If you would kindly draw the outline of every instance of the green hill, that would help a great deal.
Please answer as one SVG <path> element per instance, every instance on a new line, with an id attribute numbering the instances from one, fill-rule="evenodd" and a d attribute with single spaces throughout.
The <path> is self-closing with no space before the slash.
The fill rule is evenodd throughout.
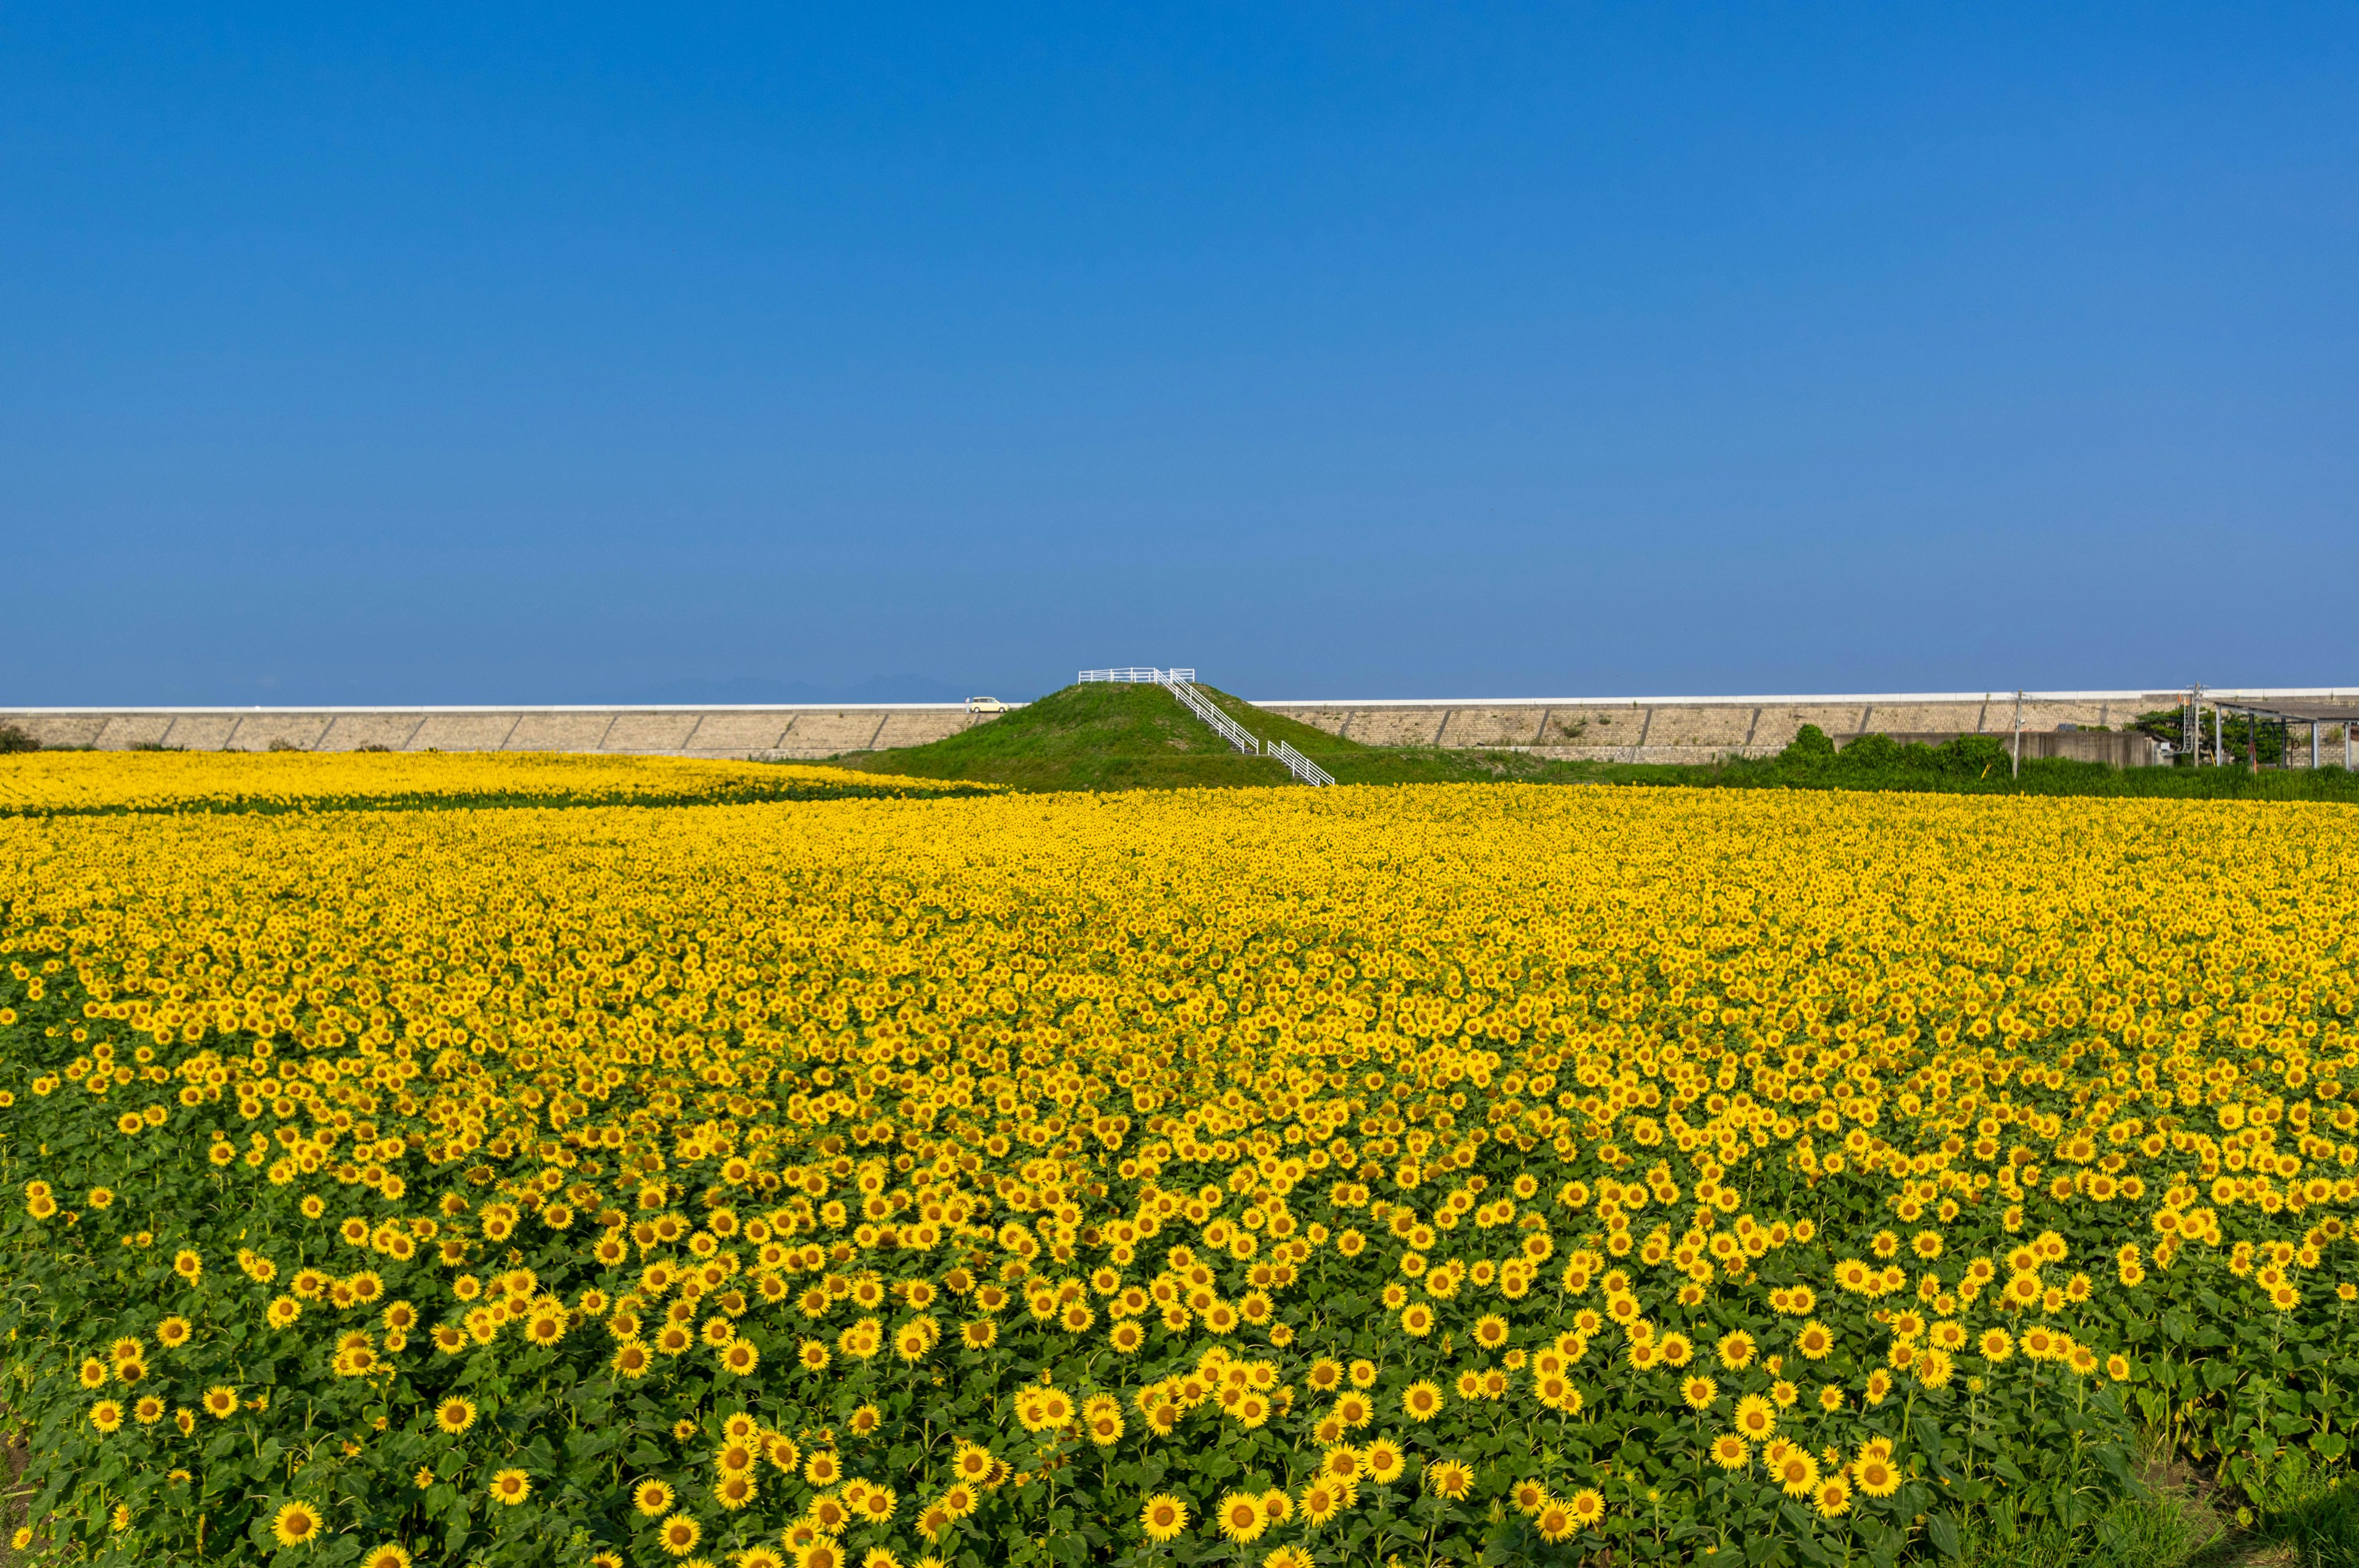
<path id="1" fill-rule="evenodd" d="M 959 734 L 926 745 L 839 757 L 836 765 L 922 778 L 986 781 L 1036 790 L 1093 790 L 1284 784 L 1292 777 L 1281 762 L 1238 753 L 1186 709 L 1169 691 L 1154 685 L 1093 684 L 1071 686 Z M 1399 783 L 1582 776 L 1576 768 L 1509 752 L 1367 746 L 1254 707 L 1228 694 L 1200 685 L 1197 689 L 1264 741 L 1285 741 L 1325 767 L 1341 783 Z"/>

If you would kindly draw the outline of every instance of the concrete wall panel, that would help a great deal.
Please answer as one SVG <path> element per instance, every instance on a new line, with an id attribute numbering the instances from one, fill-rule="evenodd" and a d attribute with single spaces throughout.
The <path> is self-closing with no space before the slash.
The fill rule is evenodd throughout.
<path id="1" fill-rule="evenodd" d="M 1443 741 L 1450 747 L 1507 747 L 1537 743 L 1546 709 L 1543 706 L 1502 706 L 1463 707 L 1453 709 Z"/>
<path id="2" fill-rule="evenodd" d="M 814 758 L 869 749 L 882 728 L 886 715 L 878 710 L 842 709 L 799 711 L 779 746 L 780 751 L 798 757 Z"/>
<path id="3" fill-rule="evenodd" d="M 701 716 L 701 720 L 683 742 L 683 749 L 691 755 L 740 756 L 777 747 L 787 734 L 791 715 L 777 711 L 762 712 L 713 711 Z"/>
<path id="4" fill-rule="evenodd" d="M 381 747 L 392 751 L 402 750 L 420 726 L 421 715 L 395 713 L 340 713 L 333 715 L 324 733 L 313 749 L 321 751 L 350 752 L 365 745 Z"/>
<path id="5" fill-rule="evenodd" d="M 1375 745 L 1431 745 L 1440 732 L 1450 710 L 1444 706 L 1428 708 L 1390 708 L 1356 709 L 1352 716 L 1347 735 L 1354 741 Z"/>
<path id="6" fill-rule="evenodd" d="M 164 743 L 197 751 L 221 750 L 224 748 L 241 716 L 232 713 L 186 713 L 174 715 L 162 738 Z"/>
<path id="7" fill-rule="evenodd" d="M 1984 704 L 1977 701 L 1966 703 L 1899 703 L 1874 705 L 1867 727 L 1869 731 L 1889 734 L 1940 731 L 1950 733 L 1972 733 L 1984 719 Z"/>
<path id="8" fill-rule="evenodd" d="M 1647 731 L 1648 746 L 1676 745 L 1714 748 L 1744 745 L 1752 729 L 1755 708 L 1750 706 L 1696 705 L 1656 708 L 1653 723 Z"/>
<path id="9" fill-rule="evenodd" d="M 1628 705 L 1584 705 L 1556 709 L 1551 715 L 1551 721 L 1579 723 L 1582 743 L 1593 746 L 1612 746 L 1636 744 L 1647 729 L 1651 710 Z"/>
<path id="10" fill-rule="evenodd" d="M 2084 730 L 2077 732 L 2053 732 L 2039 738 L 2045 744 L 2040 754 L 2124 766 L 2155 765 L 2160 761 L 2158 741 L 2139 732 L 2116 730 L 2103 732 Z"/>
<path id="11" fill-rule="evenodd" d="M 521 711 L 500 749 L 510 752 L 582 752 L 598 751 L 618 715 L 604 711 Z"/>
<path id="12" fill-rule="evenodd" d="M 286 749 L 314 750 L 328 731 L 333 716 L 325 713 L 279 712 L 265 711 L 241 717 L 225 743 L 230 750 L 266 751 L 275 744 Z"/>
<path id="13" fill-rule="evenodd" d="M 173 722 L 169 715 L 147 713 L 143 714 L 116 714 L 103 716 L 99 735 L 94 743 L 103 750 L 125 750 L 136 744 L 161 742 Z M 40 733 L 32 724 L 25 726 L 30 732 Z"/>
<path id="14" fill-rule="evenodd" d="M 28 716 L 11 720 L 23 731 L 45 746 L 77 747 L 102 746 L 107 724 L 105 717 L 101 715 L 65 714 Z"/>
<path id="15" fill-rule="evenodd" d="M 1360 738 L 1353 721 L 1355 709 L 1346 707 L 1326 707 L 1304 705 L 1276 705 L 1270 709 L 1294 720 L 1323 730 L 1332 735 L 1346 735 L 1353 740 Z"/>
<path id="16" fill-rule="evenodd" d="M 409 741 L 408 750 L 450 752 L 498 751 L 524 717 L 520 711 L 428 715 Z"/>
<path id="17" fill-rule="evenodd" d="M 975 721 L 962 710 L 905 710 L 886 714 L 883 726 L 872 742 L 873 749 L 888 749 L 927 744 L 961 732 Z"/>
<path id="18" fill-rule="evenodd" d="M 1753 744 L 1779 749 L 1791 742 L 1804 724 L 1814 724 L 1828 735 L 1855 732 L 1866 704 L 1848 704 L 1838 707 L 1812 704 L 1765 707 L 1754 733 Z"/>
<path id="19" fill-rule="evenodd" d="M 1580 710 L 1551 706 L 1540 710 L 1540 722 L 1536 726 L 1533 745 L 1539 746 L 1580 744 L 1587 736 L 1587 727 L 1583 714 Z"/>
<path id="20" fill-rule="evenodd" d="M 678 752 L 696 727 L 701 715 L 688 712 L 625 712 L 617 714 L 599 747 L 602 752 L 647 754 Z"/>
<path id="21" fill-rule="evenodd" d="M 2026 700 L 2023 708 L 2023 726 L 2027 730 L 2053 730 L 2061 723 L 2071 723 L 2082 729 L 2107 722 L 2113 704 L 2096 701 L 2076 702 L 2037 702 Z M 2013 702 L 2010 697 L 2004 713 L 1994 711 L 1995 730 L 2012 723 Z M 2134 709 L 2122 714 L 2125 722 L 2136 717 Z"/>

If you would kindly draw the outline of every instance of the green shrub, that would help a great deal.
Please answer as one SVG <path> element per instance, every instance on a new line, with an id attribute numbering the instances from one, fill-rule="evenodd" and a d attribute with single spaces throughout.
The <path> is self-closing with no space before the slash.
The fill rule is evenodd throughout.
<path id="1" fill-rule="evenodd" d="M 1838 754 L 1832 740 L 1816 725 L 1805 723 L 1800 729 L 1794 739 L 1779 756 L 1778 761 L 1802 762 L 1817 760 L 1831 760 Z"/>
<path id="2" fill-rule="evenodd" d="M 1838 752 L 1831 739 L 1814 725 L 1804 725 L 1789 745 L 1770 762 L 1770 771 L 1794 782 L 1837 783 L 1852 786 L 1912 788 L 1951 780 L 1980 780 L 2008 767 L 2010 757 L 2004 742 L 1989 735 L 1959 735 L 1939 746 L 1900 742 L 1883 733 L 1863 733 Z"/>

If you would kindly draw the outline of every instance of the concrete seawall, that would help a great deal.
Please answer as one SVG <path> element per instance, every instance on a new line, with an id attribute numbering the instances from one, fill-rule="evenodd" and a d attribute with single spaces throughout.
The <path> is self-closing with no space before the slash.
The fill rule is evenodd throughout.
<path id="1" fill-rule="evenodd" d="M 14 723 L 44 744 L 123 750 L 144 744 L 206 751 L 286 749 L 353 752 L 366 746 L 398 752 L 549 752 L 800 760 L 924 743 L 951 735 L 982 719 L 955 703 L 881 706 L 225 708 L 0 708 L 0 722 Z"/>
<path id="2" fill-rule="evenodd" d="M 1813 724 L 1840 742 L 1869 731 L 1933 741 L 1960 734 L 2011 736 L 2017 723 L 2017 695 L 2005 693 L 1630 698 L 1502 699 L 1484 701 L 1266 701 L 1260 706 L 1343 737 L 1372 743 L 1524 750 L 1571 760 L 1693 763 L 1728 756 L 1768 756 L 1785 748 L 1805 724 Z M 2117 760 L 2121 741 L 2093 747 L 2066 739 L 2075 730 L 2120 730 L 2146 712 L 2180 708 L 2184 690 L 2025 694 L 2020 715 L 2027 756 L 2105 752 L 2104 760 Z"/>
<path id="3" fill-rule="evenodd" d="M 351 750 L 560 752 L 800 760 L 927 743 L 987 720 L 953 703 L 855 706 L 0 708 L 0 722 L 15 724 L 46 744 L 120 750 L 145 743 L 200 750 Z M 1571 760 L 1690 762 L 1776 753 L 1808 722 L 1842 741 L 1865 732 L 1933 741 L 1962 733 L 2010 737 L 2017 724 L 2017 695 L 2006 693 L 1439 700 L 1259 701 L 1257 706 L 1354 741 L 1375 744 L 1522 750 Z M 2020 707 L 2026 756 L 2079 755 L 2134 762 L 2136 743 L 2117 733 L 2142 713 L 2180 707 L 2183 690 L 2027 693 Z M 2359 697 L 2359 688 L 2221 689 L 2220 699 Z M 2334 735 L 2329 762 L 2342 762 L 2342 740 Z"/>

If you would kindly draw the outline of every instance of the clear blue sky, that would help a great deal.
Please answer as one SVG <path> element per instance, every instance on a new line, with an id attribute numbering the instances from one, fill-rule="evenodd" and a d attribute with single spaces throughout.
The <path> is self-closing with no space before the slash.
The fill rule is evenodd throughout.
<path id="1" fill-rule="evenodd" d="M 9 6 L 0 17 L 0 703 L 610 700 L 1038 693 L 1087 663 L 1190 662 L 1226 687 L 1266 698 L 2359 683 L 2359 10 L 2301 5 L 1321 6 Z"/>

